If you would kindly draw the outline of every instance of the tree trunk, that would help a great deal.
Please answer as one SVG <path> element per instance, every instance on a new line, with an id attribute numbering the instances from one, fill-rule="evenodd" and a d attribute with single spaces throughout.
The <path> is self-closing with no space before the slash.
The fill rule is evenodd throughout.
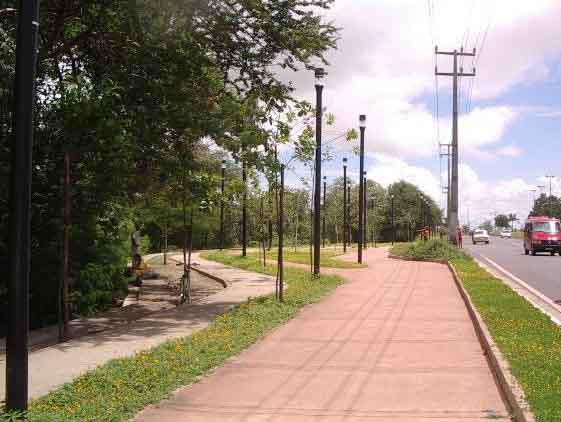
<path id="1" fill-rule="evenodd" d="M 166 265 L 167 265 L 167 259 L 168 239 L 168 230 L 167 221 L 164 226 L 163 235 L 163 264 Z"/>

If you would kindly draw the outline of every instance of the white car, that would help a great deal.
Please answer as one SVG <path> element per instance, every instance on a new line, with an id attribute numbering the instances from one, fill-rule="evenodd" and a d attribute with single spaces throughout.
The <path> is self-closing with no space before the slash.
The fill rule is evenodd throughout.
<path id="1" fill-rule="evenodd" d="M 512 232 L 510 230 L 504 229 L 503 229 L 500 234 L 500 237 L 503 238 L 511 238 L 512 236 Z"/>
<path id="2" fill-rule="evenodd" d="M 474 229 L 472 236 L 472 240 L 474 245 L 477 243 L 484 243 L 489 244 L 489 236 L 487 231 L 483 229 L 476 229 L 475 231 Z"/>

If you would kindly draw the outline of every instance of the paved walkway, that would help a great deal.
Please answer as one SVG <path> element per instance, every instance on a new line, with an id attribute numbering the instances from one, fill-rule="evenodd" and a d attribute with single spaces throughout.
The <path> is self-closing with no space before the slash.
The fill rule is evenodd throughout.
<path id="1" fill-rule="evenodd" d="M 326 422 L 381 421 L 455 421 L 510 420 L 477 338 L 469 316 L 448 269 L 441 264 L 408 262 L 387 259 L 385 249 L 368 249 L 368 269 L 331 270 L 346 277 L 350 281 L 320 303 L 307 307 L 295 318 L 197 384 L 181 389 L 169 400 L 147 409 L 136 417 L 137 422 L 188 420 L 192 422 L 215 421 Z"/>
<path id="2" fill-rule="evenodd" d="M 29 359 L 30 387 L 30 398 L 36 398 L 72 380 L 78 376 L 112 359 L 133 355 L 138 352 L 158 345 L 167 340 L 189 335 L 198 330 L 205 328 L 218 315 L 223 313 L 238 304 L 246 302 L 248 298 L 268 294 L 274 291 L 275 281 L 272 277 L 231 268 L 202 259 L 195 253 L 192 259 L 200 264 L 200 268 L 228 282 L 228 287 L 202 299 L 197 303 L 185 305 L 153 313 L 129 324 L 124 324 L 115 329 L 108 329 L 102 332 L 85 336 L 32 352 Z M 0 356 L 0 380 L 5 380 L 5 358 Z M 5 398 L 5 383 L 0 381 L 0 402 Z"/>

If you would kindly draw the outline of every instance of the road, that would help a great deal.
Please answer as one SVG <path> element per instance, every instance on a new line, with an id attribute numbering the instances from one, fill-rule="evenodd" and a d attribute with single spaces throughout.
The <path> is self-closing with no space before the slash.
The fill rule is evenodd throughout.
<path id="1" fill-rule="evenodd" d="M 497 264 L 535 289 L 550 299 L 554 302 L 561 300 L 561 257 L 558 255 L 552 256 L 548 253 L 539 254 L 535 256 L 525 255 L 522 245 L 522 240 L 518 239 L 502 239 L 498 237 L 491 237 L 489 245 L 482 244 L 472 245 L 468 236 L 464 241 L 464 248 L 468 250 L 473 256 L 488 265 L 497 268 L 493 263 Z"/>

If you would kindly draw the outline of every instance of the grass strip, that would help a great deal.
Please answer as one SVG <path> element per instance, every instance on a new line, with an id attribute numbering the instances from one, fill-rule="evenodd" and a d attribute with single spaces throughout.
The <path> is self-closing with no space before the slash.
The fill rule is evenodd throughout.
<path id="1" fill-rule="evenodd" d="M 510 365 L 512 372 L 524 390 L 526 398 L 538 422 L 561 421 L 561 328 L 552 322 L 550 318 L 539 310 L 501 281 L 482 268 L 470 257 L 457 251 L 457 256 L 450 259 L 471 299 L 487 326 L 495 342 Z M 395 254 L 403 254 L 403 246 L 391 251 Z"/>
<path id="2" fill-rule="evenodd" d="M 328 268 L 364 268 L 366 265 L 354 262 L 341 260 L 342 259 L 336 258 L 344 253 L 342 251 L 328 250 L 321 250 L 321 266 Z M 288 262 L 310 265 L 310 254 L 309 250 L 297 250 L 285 248 L 284 253 L 284 260 Z M 270 251 L 267 251 L 266 258 L 269 259 L 276 260 L 278 255 L 278 250 L 274 249 Z M 257 251 L 252 251 L 248 254 L 253 257 L 258 258 L 261 254 Z"/>
<path id="3" fill-rule="evenodd" d="M 147 405 L 159 402 L 179 387 L 196 382 L 198 378 L 222 364 L 227 359 L 241 352 L 276 327 L 293 317 L 301 307 L 317 301 L 342 283 L 342 278 L 334 276 L 324 276 L 316 280 L 311 280 L 308 271 L 294 268 L 285 268 L 285 277 L 289 286 L 285 295 L 285 303 L 280 304 L 271 296 L 252 299 L 217 318 L 207 328 L 187 337 L 170 341 L 131 357 L 113 360 L 46 395 L 32 402 L 26 419 L 30 421 L 127 421 Z M 274 275 L 276 269 L 273 264 L 264 268 L 255 258 L 241 258 L 217 252 L 206 254 L 206 258 L 251 271 Z M 0 420 L 9 419 L 9 415 L 0 413 Z"/>

